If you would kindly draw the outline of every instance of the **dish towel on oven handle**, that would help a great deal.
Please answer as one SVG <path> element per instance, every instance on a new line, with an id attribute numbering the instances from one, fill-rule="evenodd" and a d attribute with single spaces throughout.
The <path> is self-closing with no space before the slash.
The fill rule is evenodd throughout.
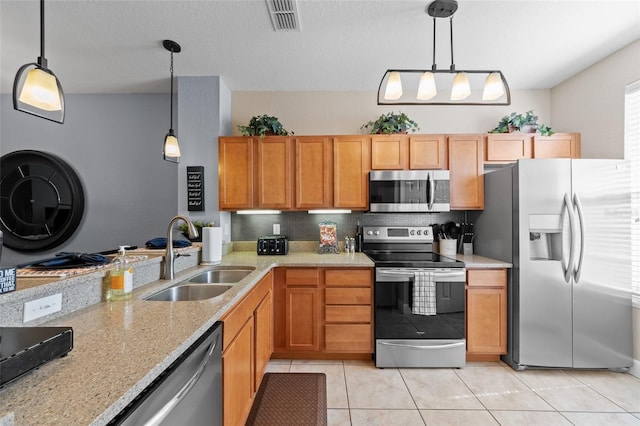
<path id="1" fill-rule="evenodd" d="M 433 272 L 421 271 L 416 271 L 414 274 L 413 297 L 412 313 L 419 315 L 436 315 L 436 285 Z"/>

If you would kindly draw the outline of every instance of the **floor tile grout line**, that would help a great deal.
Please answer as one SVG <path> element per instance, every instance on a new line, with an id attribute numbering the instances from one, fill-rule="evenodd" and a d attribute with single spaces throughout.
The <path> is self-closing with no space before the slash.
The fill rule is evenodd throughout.
<path id="1" fill-rule="evenodd" d="M 416 401 L 414 396 L 409 387 L 405 379 L 405 377 L 403 373 L 401 368 L 396 368 L 410 396 L 419 415 L 422 420 L 424 425 L 426 426 L 426 421 L 422 415 Z"/>
<path id="2" fill-rule="evenodd" d="M 499 421 L 488 408 L 484 403 L 476 394 L 464 380 L 460 375 L 457 370 L 461 370 L 459 369 L 452 369 L 454 373 L 458 378 L 481 405 L 498 424 L 498 425 L 502 424 Z"/>

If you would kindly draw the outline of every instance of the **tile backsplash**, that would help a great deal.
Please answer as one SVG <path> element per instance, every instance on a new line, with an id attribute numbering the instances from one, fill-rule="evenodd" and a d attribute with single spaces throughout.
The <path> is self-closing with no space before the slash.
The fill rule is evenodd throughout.
<path id="1" fill-rule="evenodd" d="M 363 226 L 423 226 L 451 221 L 464 223 L 466 211 L 457 211 L 442 213 L 376 213 L 354 212 L 350 214 L 310 214 L 306 212 L 284 212 L 280 214 L 258 215 L 239 215 L 232 212 L 231 219 L 231 241 L 255 241 L 260 235 L 273 235 L 273 224 L 280 224 L 280 234 L 285 235 L 292 241 L 314 241 L 319 239 L 319 223 L 325 221 L 336 222 L 339 242 L 346 236 L 354 236 L 358 221 Z"/>

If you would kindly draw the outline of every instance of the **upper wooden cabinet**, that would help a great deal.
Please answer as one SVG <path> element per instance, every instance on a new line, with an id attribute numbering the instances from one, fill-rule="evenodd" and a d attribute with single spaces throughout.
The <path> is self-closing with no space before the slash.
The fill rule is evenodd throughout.
<path id="1" fill-rule="evenodd" d="M 556 133 L 551 136 L 544 136 L 536 135 L 533 139 L 533 158 L 581 158 L 581 141 L 580 134 L 574 133 Z"/>
<path id="2" fill-rule="evenodd" d="M 293 207 L 293 146 L 291 138 L 279 136 L 279 137 L 260 138 L 256 139 L 258 151 L 257 160 L 258 169 L 257 184 L 257 192 L 258 198 L 256 207 L 267 209 L 289 209 Z"/>
<path id="3" fill-rule="evenodd" d="M 506 133 L 504 134 L 487 134 L 485 156 L 485 163 L 492 164 L 511 163 L 520 159 L 541 158 L 580 158 L 581 154 L 581 145 L 580 134 L 576 133 L 556 133 L 551 136 L 543 136 L 533 133 Z"/>
<path id="4" fill-rule="evenodd" d="M 370 137 L 365 135 L 356 135 L 354 136 L 341 136 L 333 138 L 333 177 L 334 181 L 333 190 L 333 205 L 337 208 L 344 208 L 356 210 L 368 210 L 368 177 L 371 162 Z"/>
<path id="5" fill-rule="evenodd" d="M 293 141 L 287 137 L 272 137 L 264 138 L 242 137 L 219 137 L 219 206 L 221 210 L 232 210 L 257 208 L 274 209 L 293 209 Z"/>
<path id="6" fill-rule="evenodd" d="M 330 137 L 320 136 L 307 136 L 294 138 L 295 158 L 295 208 L 300 209 L 316 209 L 329 208 L 333 206 L 333 166 L 332 143 Z"/>
<path id="7" fill-rule="evenodd" d="M 249 137 L 219 137 L 219 167 L 218 171 L 219 197 L 219 209 L 224 210 L 250 209 L 254 207 L 254 160 L 255 154 L 254 139 Z"/>
<path id="8" fill-rule="evenodd" d="M 446 139 L 445 135 L 415 135 L 397 134 L 393 135 L 371 135 L 371 170 L 441 169 L 445 169 L 447 157 L 446 146 Z"/>
<path id="9" fill-rule="evenodd" d="M 450 174 L 450 205 L 452 210 L 480 210 L 484 208 L 484 135 L 475 134 L 471 135 L 448 135 L 449 166 Z"/>

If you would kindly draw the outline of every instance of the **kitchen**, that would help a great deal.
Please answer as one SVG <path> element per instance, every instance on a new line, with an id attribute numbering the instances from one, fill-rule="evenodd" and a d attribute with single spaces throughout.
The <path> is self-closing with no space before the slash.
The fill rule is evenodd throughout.
<path id="1" fill-rule="evenodd" d="M 27 53 L 15 59 L 10 71 L 3 72 L 1 149 L 3 154 L 20 149 L 37 149 L 56 153 L 68 160 L 83 178 L 87 194 L 87 213 L 78 231 L 67 244 L 46 252 L 38 253 L 36 257 L 47 257 L 61 250 L 92 252 L 125 244 L 139 244 L 164 232 L 168 221 L 176 212 L 187 213 L 185 189 L 186 165 L 204 165 L 207 176 L 205 191 L 207 210 L 201 217 L 192 214 L 193 219 L 211 219 L 230 228 L 225 240 L 253 241 L 257 234 L 271 233 L 272 218 L 262 220 L 234 217 L 217 211 L 217 152 L 214 135 L 237 134 L 236 124 L 244 124 L 255 114 L 273 112 L 298 135 L 355 134 L 363 123 L 388 110 L 374 105 L 372 89 L 319 91 L 293 85 L 265 91 L 257 87 L 231 91 L 225 73 L 220 77 L 192 77 L 180 73 L 187 54 L 197 58 L 203 54 L 187 38 L 172 36 L 182 44 L 184 51 L 176 56 L 177 110 L 177 127 L 183 146 L 183 158 L 179 167 L 163 161 L 156 153 L 169 124 L 167 52 L 155 43 L 168 35 L 158 33 L 158 40 L 147 40 L 152 55 L 148 66 L 162 86 L 156 93 L 108 93 L 91 87 L 68 93 L 66 123 L 61 126 L 15 112 L 10 105 L 10 82 L 17 67 L 31 58 L 37 48 L 37 24 L 37 7 L 34 11 L 20 9 L 25 22 L 21 35 L 27 30 L 34 40 L 22 49 Z M 478 133 L 492 128 L 501 116 L 510 112 L 534 109 L 542 119 L 560 131 L 576 131 L 582 134 L 582 157 L 587 158 L 622 158 L 624 152 L 621 96 L 625 84 L 638 79 L 638 45 L 637 34 L 608 52 L 613 56 L 601 55 L 593 66 L 571 77 L 548 88 L 514 90 L 510 107 L 402 107 L 404 111 L 419 121 L 422 133 Z M 60 3 L 62 18 L 55 19 L 55 8 L 48 12 L 47 55 L 53 70 L 76 63 L 55 38 L 55 22 L 81 22 L 76 15 L 89 5 Z M 295 233 L 299 228 L 303 240 L 313 240 L 317 236 L 315 219 L 308 219 L 301 213 L 286 213 L 278 219 L 283 231 L 298 240 Z M 414 59 L 409 65 L 429 63 L 429 46 L 425 36 L 430 28 L 424 13 L 424 3 L 414 6 L 424 29 L 419 33 L 418 51 L 425 51 L 424 59 Z M 469 38 L 457 34 L 456 43 L 458 65 L 462 68 L 468 54 L 461 51 L 463 46 L 474 45 Z M 36 256 L 25 256 L 4 248 L 3 264 L 15 264 Z M 11 2 L 2 2 L 2 40 L 11 27 L 4 16 L 12 16 Z M 250 235 L 240 234 L 243 220 L 258 221 L 256 232 Z M 142 14 L 135 5 L 128 5 L 127 24 Z M 386 59 L 384 67 L 394 66 L 406 58 L 399 54 L 397 59 Z M 206 111 L 216 111 L 215 119 L 198 119 Z M 344 229 L 355 229 L 355 219 L 345 219 Z M 605 76 L 613 86 L 592 84 Z M 478 66 L 493 66 L 498 59 L 480 61 Z M 303 225 L 290 226 L 289 214 L 297 225 L 299 215 Z M 115 175 L 103 168 L 105 163 L 118 171 Z M 468 24 L 460 21 L 455 28 L 458 33 Z M 3 44 L 3 64 L 9 63 L 4 52 L 9 43 Z M 375 75 L 371 87 L 377 84 L 382 68 Z M 467 11 L 473 6 L 464 3 L 460 12 Z M 121 41 L 123 46 L 138 40 Z M 617 12 L 610 19 L 621 20 Z M 255 26 L 270 24 L 261 20 Z M 602 92 L 590 93 L 585 87 Z M 447 64 L 446 56 L 438 62 Z M 604 144 L 605 139 L 617 142 Z M 623 15 L 633 17 L 633 12 Z"/>

